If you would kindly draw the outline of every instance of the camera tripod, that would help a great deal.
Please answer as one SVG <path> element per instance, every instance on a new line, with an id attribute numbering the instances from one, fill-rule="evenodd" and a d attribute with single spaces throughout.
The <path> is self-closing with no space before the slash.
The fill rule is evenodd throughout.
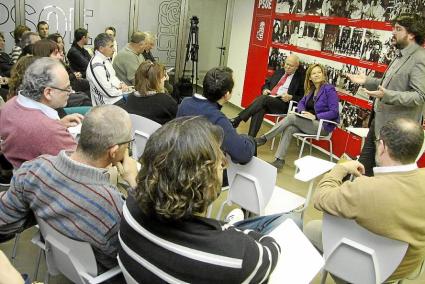
<path id="1" fill-rule="evenodd" d="M 195 92 L 197 92 L 198 74 L 198 61 L 199 39 L 199 29 L 198 25 L 199 23 L 199 19 L 197 16 L 193 16 L 190 20 L 190 29 L 188 39 L 186 46 L 186 53 L 184 66 L 183 71 L 183 77 L 186 70 L 186 65 L 189 60 L 193 61 L 192 62 L 191 79 L 192 85 L 195 85 Z"/>

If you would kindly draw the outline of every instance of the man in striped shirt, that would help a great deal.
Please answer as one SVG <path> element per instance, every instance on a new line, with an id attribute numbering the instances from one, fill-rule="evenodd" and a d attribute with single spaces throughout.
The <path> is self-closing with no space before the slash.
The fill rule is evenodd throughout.
<path id="1" fill-rule="evenodd" d="M 42 219 L 59 232 L 73 239 L 89 242 L 92 246 L 98 262 L 101 268 L 109 268 L 116 265 L 116 257 L 118 246 L 118 231 L 121 219 L 123 200 L 115 185 L 110 184 L 107 167 L 111 164 L 116 164 L 122 176 L 131 186 L 135 186 L 135 178 L 137 174 L 136 162 L 129 157 L 127 147 L 132 140 L 131 135 L 131 122 L 127 112 L 116 106 L 109 105 L 93 108 L 85 118 L 82 126 L 80 139 L 75 152 L 62 151 L 56 156 L 44 155 L 25 163 L 14 173 L 9 190 L 0 194 L 0 239 L 5 239 L 9 235 L 35 223 L 31 220 L 32 213 Z"/>
<path id="2" fill-rule="evenodd" d="M 259 217 L 238 222 L 233 226 L 204 216 L 209 204 L 215 200 L 221 192 L 222 174 L 227 161 L 220 148 L 223 137 L 223 131 L 221 127 L 214 125 L 203 116 L 196 117 L 181 117 L 169 122 L 156 131 L 150 138 L 140 161 L 142 166 L 138 176 L 138 184 L 129 196 L 123 208 L 123 220 L 120 228 L 119 237 L 121 248 L 118 256 L 125 274 L 127 272 L 139 283 L 262 283 L 266 281 L 276 265 L 280 252 L 280 247 L 272 237 L 264 235 L 289 217 L 289 214 L 279 214 Z"/>

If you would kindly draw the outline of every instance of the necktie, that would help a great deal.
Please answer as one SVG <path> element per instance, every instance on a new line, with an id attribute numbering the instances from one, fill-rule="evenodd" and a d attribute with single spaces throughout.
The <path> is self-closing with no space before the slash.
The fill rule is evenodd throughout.
<path id="1" fill-rule="evenodd" d="M 275 96 L 280 87 L 284 85 L 288 76 L 289 76 L 288 74 L 284 74 L 276 86 L 272 89 L 271 94 L 271 95 Z"/>

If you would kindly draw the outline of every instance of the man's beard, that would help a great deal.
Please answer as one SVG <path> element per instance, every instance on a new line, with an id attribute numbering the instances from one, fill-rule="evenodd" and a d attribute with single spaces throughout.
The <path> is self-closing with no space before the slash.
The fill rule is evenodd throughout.
<path id="1" fill-rule="evenodd" d="M 405 37 L 399 40 L 397 40 L 393 35 L 392 41 L 393 45 L 398 49 L 403 49 L 408 45 L 407 34 Z"/>

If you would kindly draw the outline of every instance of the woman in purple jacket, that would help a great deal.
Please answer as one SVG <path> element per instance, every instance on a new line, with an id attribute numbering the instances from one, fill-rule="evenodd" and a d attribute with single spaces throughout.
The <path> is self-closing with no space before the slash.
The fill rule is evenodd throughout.
<path id="1" fill-rule="evenodd" d="M 294 133 L 317 134 L 320 119 L 324 119 L 336 122 L 339 122 L 339 107 L 338 103 L 339 99 L 334 86 L 327 83 L 326 73 L 324 67 L 319 64 L 311 64 L 307 70 L 305 80 L 305 95 L 298 104 L 297 110 L 297 114 L 292 113 L 278 123 L 268 132 L 262 136 L 256 139 L 257 146 L 263 145 L 270 139 L 283 132 L 278 148 L 275 154 L 276 161 L 270 163 L 279 169 L 285 164 L 284 158 Z M 336 126 L 333 124 L 324 122 L 320 135 L 326 135 L 333 131 Z"/>

